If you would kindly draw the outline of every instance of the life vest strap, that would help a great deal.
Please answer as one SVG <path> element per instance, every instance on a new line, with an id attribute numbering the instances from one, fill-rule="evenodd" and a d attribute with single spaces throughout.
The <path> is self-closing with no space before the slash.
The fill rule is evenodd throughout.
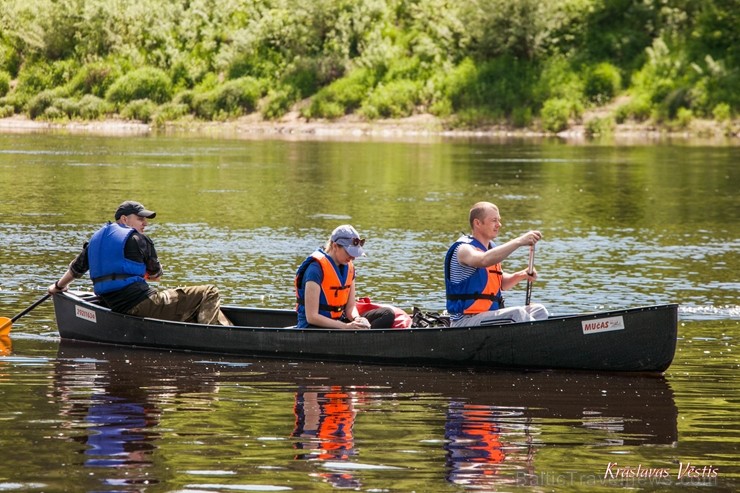
<path id="1" fill-rule="evenodd" d="M 340 291 L 344 291 L 345 290 L 350 289 L 351 286 L 349 285 L 347 285 L 343 286 L 333 286 L 328 289 L 335 291 L 335 296 L 337 296 Z"/>
<path id="2" fill-rule="evenodd" d="M 98 277 L 92 279 L 93 284 L 106 281 L 127 279 L 131 277 L 140 277 L 134 274 L 111 274 L 107 275 Z"/>
<path id="3" fill-rule="evenodd" d="M 474 299 L 484 299 L 488 300 L 501 302 L 502 298 L 501 296 L 493 294 L 488 294 L 474 293 L 472 294 L 448 294 L 447 299 L 452 301 L 456 301 Z"/>
<path id="4" fill-rule="evenodd" d="M 335 306 L 323 304 L 319 304 L 319 309 L 322 310 L 326 311 L 339 313 L 343 311 L 345 307 L 341 306 Z M 297 304 L 300 305 L 305 305 L 305 300 L 301 298 L 297 298 Z"/>

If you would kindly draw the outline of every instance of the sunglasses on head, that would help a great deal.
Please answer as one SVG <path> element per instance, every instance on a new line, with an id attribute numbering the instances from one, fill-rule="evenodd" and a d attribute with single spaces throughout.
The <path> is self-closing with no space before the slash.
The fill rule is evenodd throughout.
<path id="1" fill-rule="evenodd" d="M 354 246 L 364 246 L 366 239 L 344 237 L 340 237 L 336 239 L 339 240 L 350 240 L 351 245 Z"/>

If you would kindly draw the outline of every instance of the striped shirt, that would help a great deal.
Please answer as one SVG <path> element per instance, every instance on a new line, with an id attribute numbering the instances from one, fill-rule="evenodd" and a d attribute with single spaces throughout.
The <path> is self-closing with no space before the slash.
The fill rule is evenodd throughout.
<path id="1" fill-rule="evenodd" d="M 449 272 L 451 282 L 456 284 L 464 281 L 476 274 L 477 268 L 461 264 L 458 258 L 458 252 L 463 243 L 461 243 L 454 250 L 450 259 Z M 450 315 L 451 321 L 456 321 L 462 319 L 465 314 L 459 313 L 451 314 Z M 490 243 L 489 248 L 493 248 L 494 244 Z"/>

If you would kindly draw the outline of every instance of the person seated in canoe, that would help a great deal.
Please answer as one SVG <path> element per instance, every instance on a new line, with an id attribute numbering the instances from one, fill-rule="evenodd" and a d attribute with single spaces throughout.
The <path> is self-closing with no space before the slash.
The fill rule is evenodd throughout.
<path id="1" fill-rule="evenodd" d="M 395 317 L 393 310 L 387 306 L 371 310 L 360 316 L 356 306 L 355 293 L 355 278 L 354 259 L 365 255 L 363 248 L 365 241 L 351 225 L 342 225 L 335 228 L 324 248 L 319 248 L 304 260 L 297 270 L 295 281 L 297 303 L 296 308 L 299 328 L 319 327 L 324 328 L 350 329 L 391 328 Z"/>
<path id="2" fill-rule="evenodd" d="M 187 286 L 159 291 L 149 285 L 146 280 L 157 281 L 163 273 L 153 242 L 144 232 L 149 220 L 155 217 L 156 213 L 145 208 L 141 203 L 133 201 L 123 201 L 114 213 L 115 223 L 108 222 L 92 236 L 61 278 L 48 288 L 49 293 L 54 294 L 67 290 L 70 283 L 76 278 L 80 278 L 89 270 L 95 293 L 104 305 L 116 312 L 143 317 L 218 325 L 233 325 L 220 309 L 220 298 L 217 288 L 212 285 Z"/>
<path id="3" fill-rule="evenodd" d="M 463 235 L 450 246 L 445 258 L 445 267 L 446 306 L 451 318 L 451 326 L 475 326 L 507 320 L 514 322 L 523 322 L 548 318 L 548 311 L 541 303 L 518 307 L 504 307 L 502 292 L 525 280 L 536 281 L 537 275 L 535 268 L 530 275 L 526 269 L 513 273 L 505 273 L 500 263 L 519 248 L 536 244 L 543 237 L 540 231 L 532 230 L 497 247 L 493 240 L 497 237 L 502 224 L 498 207 L 490 202 L 478 202 L 470 209 L 469 221 L 472 231 L 470 235 Z"/>

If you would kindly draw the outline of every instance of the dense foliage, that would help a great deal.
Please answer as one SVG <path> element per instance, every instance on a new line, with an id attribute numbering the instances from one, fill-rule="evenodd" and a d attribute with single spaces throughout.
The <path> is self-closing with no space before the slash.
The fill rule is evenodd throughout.
<path id="1" fill-rule="evenodd" d="M 735 0 L 471 0 L 464 2 L 441 0 L 140 0 L 131 3 L 114 0 L 27 0 L 23 2 L 0 2 L 0 116 L 23 112 L 34 118 L 101 118 L 113 115 L 158 122 L 181 118 L 226 119 L 258 111 L 266 118 L 277 118 L 294 109 L 307 118 L 334 118 L 353 113 L 368 119 L 406 116 L 427 111 L 460 126 L 502 124 L 558 131 L 577 121 L 590 106 L 611 104 L 613 121 L 637 120 L 685 126 L 694 117 L 730 120 L 740 108 L 740 10 Z M 608 128 L 601 122 L 593 128 Z"/>

